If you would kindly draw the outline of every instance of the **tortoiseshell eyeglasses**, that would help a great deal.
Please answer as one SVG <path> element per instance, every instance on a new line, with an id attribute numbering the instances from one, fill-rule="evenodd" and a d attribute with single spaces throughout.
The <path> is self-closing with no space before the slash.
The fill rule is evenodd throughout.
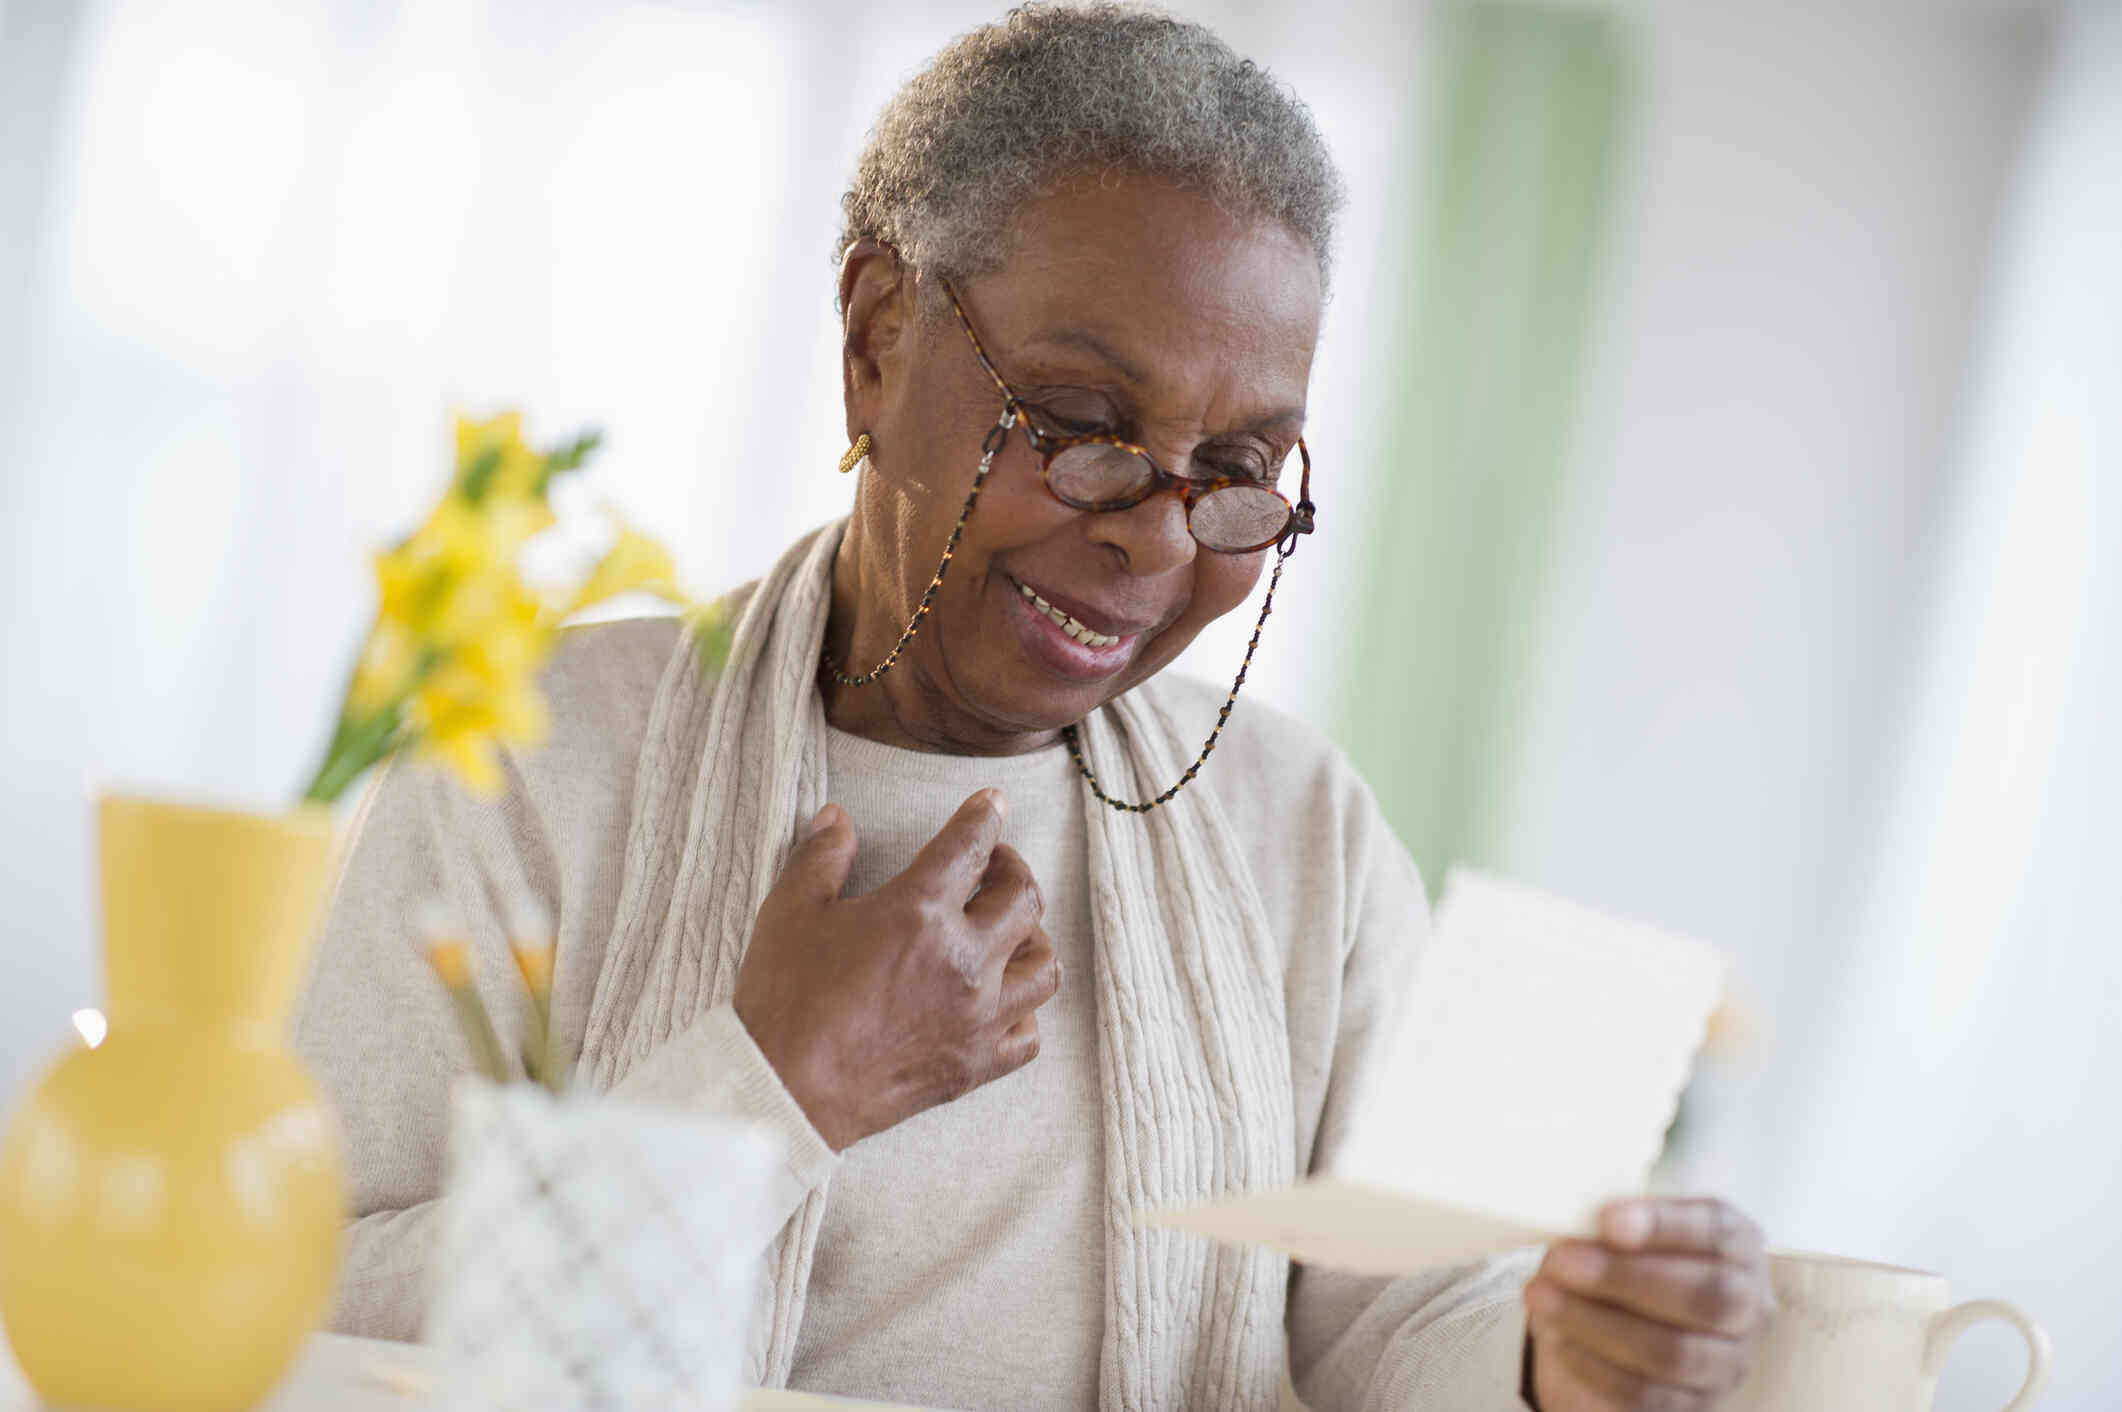
<path id="1" fill-rule="evenodd" d="M 981 364 L 1004 398 L 1003 414 L 984 439 L 982 458 L 932 578 L 893 647 L 867 672 L 851 675 L 836 661 L 829 646 L 821 650 L 820 675 L 841 687 L 860 688 L 884 676 L 900 659 L 934 605 L 981 492 L 1012 427 L 1021 424 L 1032 451 L 1041 457 L 1044 483 L 1054 498 L 1076 509 L 1094 512 L 1125 510 L 1168 488 L 1180 491 L 1190 534 L 1206 549 L 1231 555 L 1277 548 L 1277 557 L 1242 661 L 1215 722 L 1197 756 L 1172 785 L 1146 801 L 1127 801 L 1107 794 L 1084 757 L 1077 725 L 1062 726 L 1060 735 L 1093 796 L 1104 805 L 1126 813 L 1145 814 L 1167 804 L 1198 776 L 1227 723 L 1258 647 L 1286 562 L 1300 536 L 1314 532 L 1315 507 L 1309 497 L 1310 459 L 1302 438 L 1296 443 L 1302 466 L 1299 501 L 1294 505 L 1265 481 L 1242 477 L 1190 478 L 1166 473 L 1142 447 L 1108 434 L 1064 435 L 1038 427 L 1029 414 L 1040 409 L 1017 396 L 989 358 L 953 287 L 944 279 L 944 288 Z"/>
<path id="2" fill-rule="evenodd" d="M 951 283 L 940 281 L 980 363 L 1005 400 L 1005 410 L 1023 430 L 1029 447 L 1041 458 L 1044 483 L 1053 497 L 1072 508 L 1093 512 L 1124 511 L 1169 488 L 1180 492 L 1190 533 L 1205 549 L 1228 554 L 1252 553 L 1274 546 L 1286 558 L 1299 536 L 1313 532 L 1315 508 L 1309 498 L 1310 460 L 1302 438 L 1296 443 L 1302 466 L 1299 501 L 1293 506 L 1272 484 L 1243 476 L 1185 477 L 1163 470 L 1143 447 L 1109 434 L 1070 435 L 1044 430 L 1030 413 L 1045 411 L 1017 395 L 993 363 Z"/>

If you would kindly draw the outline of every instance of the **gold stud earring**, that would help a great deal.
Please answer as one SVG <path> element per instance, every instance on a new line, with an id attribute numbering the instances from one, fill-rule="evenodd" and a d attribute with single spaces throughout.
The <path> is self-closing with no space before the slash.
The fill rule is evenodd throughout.
<path id="1" fill-rule="evenodd" d="M 869 433 L 863 431 L 839 461 L 838 468 L 839 472 L 844 474 L 849 472 L 870 453 L 872 442 Z"/>

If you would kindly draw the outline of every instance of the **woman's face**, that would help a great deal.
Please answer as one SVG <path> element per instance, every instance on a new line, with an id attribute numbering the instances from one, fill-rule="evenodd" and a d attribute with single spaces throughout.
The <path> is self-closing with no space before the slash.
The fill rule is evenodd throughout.
<path id="1" fill-rule="evenodd" d="M 1110 170 L 1077 178 L 1019 208 L 1009 257 L 1001 268 L 956 286 L 994 364 L 1020 398 L 1049 412 L 1048 431 L 1112 433 L 1146 447 L 1161 467 L 1180 476 L 1262 476 L 1295 501 L 1299 438 L 1322 298 L 1316 253 L 1274 221 L 1230 213 L 1157 177 Z M 919 742 L 1001 750 L 1031 746 L 1160 670 L 1206 625 L 1245 600 L 1271 551 L 1234 555 L 1205 550 L 1189 535 L 1179 494 L 1166 490 L 1125 511 L 1086 513 L 1060 503 L 1043 486 L 1038 459 L 1017 429 L 997 458 L 929 617 L 898 666 L 874 687 L 842 690 L 835 701 L 866 717 L 882 710 Z M 892 645 L 930 579 L 1004 402 L 934 280 L 915 281 L 888 252 L 857 249 L 844 272 L 850 426 L 875 442 L 836 579 L 834 649 L 854 672 L 866 670 Z M 1027 588 L 1111 643 L 1080 642 L 1026 596 Z M 890 700 L 859 704 L 848 697 L 882 690 Z"/>

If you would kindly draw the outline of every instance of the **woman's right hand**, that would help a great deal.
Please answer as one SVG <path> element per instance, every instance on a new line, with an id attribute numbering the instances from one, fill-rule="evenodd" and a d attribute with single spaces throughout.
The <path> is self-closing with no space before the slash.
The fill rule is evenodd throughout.
<path id="1" fill-rule="evenodd" d="M 733 995 L 737 1015 L 820 1134 L 835 1151 L 1030 1063 L 1039 1048 L 1035 1011 L 1059 990 L 1061 964 L 1040 925 L 1044 900 L 1023 858 L 999 840 L 1005 814 L 999 790 L 972 794 L 906 870 L 872 894 L 841 898 L 857 849 L 852 821 L 837 804 L 820 810 L 760 908 Z"/>

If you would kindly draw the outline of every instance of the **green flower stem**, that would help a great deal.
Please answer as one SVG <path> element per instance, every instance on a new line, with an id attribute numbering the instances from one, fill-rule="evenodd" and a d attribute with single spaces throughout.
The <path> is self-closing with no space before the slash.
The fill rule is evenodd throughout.
<path id="1" fill-rule="evenodd" d="M 564 1049 L 552 1057 L 552 1061 L 540 1077 L 549 1091 L 556 1095 L 564 1095 L 571 1085 L 575 1063 L 575 1052 Z"/>
<path id="2" fill-rule="evenodd" d="M 526 988 L 530 999 L 522 1042 L 524 1068 L 529 1077 L 552 1088 L 555 1076 L 555 1068 L 550 1059 L 548 1020 L 545 998 L 534 989 Z"/>
<path id="3" fill-rule="evenodd" d="M 400 706 L 394 704 L 361 719 L 343 718 L 325 757 L 303 797 L 306 802 L 331 804 L 367 769 L 405 743 Z"/>
<path id="4" fill-rule="evenodd" d="M 425 649 L 409 681 L 396 700 L 365 717 L 355 717 L 351 710 L 352 682 L 342 699 L 346 702 L 326 756 L 303 796 L 304 802 L 331 804 L 371 766 L 413 742 L 413 733 L 404 726 L 403 711 L 405 702 L 447 658 L 447 652 L 431 647 Z"/>
<path id="5" fill-rule="evenodd" d="M 468 984 L 461 987 L 450 987 L 448 991 L 457 1019 L 469 1046 L 475 1063 L 482 1073 L 496 1082 L 508 1082 L 510 1077 L 499 1039 L 485 1008 L 474 988 Z"/>

